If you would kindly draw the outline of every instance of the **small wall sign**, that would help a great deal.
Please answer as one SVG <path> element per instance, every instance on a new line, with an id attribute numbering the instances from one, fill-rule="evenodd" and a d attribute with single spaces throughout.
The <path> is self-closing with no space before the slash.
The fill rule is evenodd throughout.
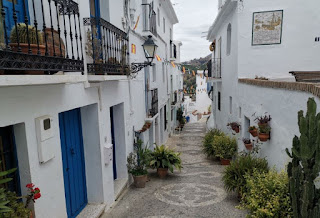
<path id="1" fill-rule="evenodd" d="M 257 12 L 253 13 L 253 17 L 252 38 L 252 45 L 262 45 L 281 44 L 282 33 L 283 15 L 283 10 L 275 10 L 277 11 L 273 11 Z"/>
<path id="2" fill-rule="evenodd" d="M 136 54 L 136 45 L 135 44 L 131 44 L 131 53 Z"/>

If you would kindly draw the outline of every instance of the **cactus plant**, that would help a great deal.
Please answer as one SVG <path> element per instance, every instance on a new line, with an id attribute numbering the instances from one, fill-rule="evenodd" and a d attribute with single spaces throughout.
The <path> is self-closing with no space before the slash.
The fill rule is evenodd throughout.
<path id="1" fill-rule="evenodd" d="M 320 113 L 316 114 L 317 105 L 313 98 L 309 98 L 307 105 L 307 112 L 305 117 L 303 111 L 298 111 L 298 122 L 300 133 L 300 137 L 296 136 L 293 139 L 292 153 L 291 154 L 287 148 L 286 152 L 292 159 L 288 166 L 289 185 L 293 211 L 295 218 L 320 218 L 320 189 L 317 189 L 314 183 L 315 179 L 319 176 L 320 168 Z"/>
<path id="2" fill-rule="evenodd" d="M 10 42 L 13 43 L 17 43 L 19 40 L 19 43 L 24 43 L 37 44 L 37 35 L 38 33 L 38 38 L 40 46 L 41 45 L 43 45 L 43 38 L 41 33 L 39 32 L 41 31 L 36 31 L 36 28 L 30 25 L 28 25 L 28 34 L 27 31 L 26 24 L 22 23 L 18 23 L 17 26 L 17 30 L 15 26 L 12 29 L 10 35 Z M 29 37 L 29 42 L 28 39 L 28 35 Z M 17 34 L 18 31 L 18 36 Z"/>

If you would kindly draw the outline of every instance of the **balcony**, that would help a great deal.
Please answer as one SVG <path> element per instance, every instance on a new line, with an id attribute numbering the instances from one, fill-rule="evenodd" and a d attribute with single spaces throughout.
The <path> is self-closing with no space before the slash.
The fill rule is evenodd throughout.
<path id="1" fill-rule="evenodd" d="M 87 57 L 88 62 L 87 66 L 88 70 L 88 74 L 93 75 L 112 75 L 110 76 L 128 75 L 130 70 L 129 69 L 129 45 L 128 36 L 126 33 L 110 23 L 101 18 L 84 18 L 84 24 L 86 31 L 86 44 L 85 49 Z"/>
<path id="2" fill-rule="evenodd" d="M 149 116 L 154 117 L 158 114 L 158 89 L 153 89 L 155 90 L 151 90 L 151 107 L 148 108 L 150 108 L 149 111 Z"/>
<path id="3" fill-rule="evenodd" d="M 84 68 L 82 48 L 82 37 L 80 29 L 80 17 L 78 4 L 71 0 L 66 1 L 56 0 L 43 0 L 41 1 L 30 1 L 27 6 L 24 1 L 2 1 L 0 32 L 0 75 L 13 75 L 12 78 L 18 78 L 19 82 L 23 83 L 22 79 L 15 75 L 42 75 L 41 78 L 44 82 L 44 75 L 52 75 L 58 72 L 78 72 L 83 74 Z M 69 78 L 62 79 L 66 81 L 72 80 Z M 61 83 L 58 80 L 53 83 Z"/>
<path id="4" fill-rule="evenodd" d="M 215 58 L 211 60 L 207 63 L 208 73 L 208 78 L 215 80 L 221 80 L 221 58 Z"/>
<path id="5" fill-rule="evenodd" d="M 143 22 L 143 31 L 148 33 L 146 34 L 146 36 L 151 34 L 148 34 L 151 33 L 155 39 L 157 36 L 157 17 L 156 13 L 153 9 L 152 5 L 150 4 L 142 4 L 143 18 L 144 18 Z"/>

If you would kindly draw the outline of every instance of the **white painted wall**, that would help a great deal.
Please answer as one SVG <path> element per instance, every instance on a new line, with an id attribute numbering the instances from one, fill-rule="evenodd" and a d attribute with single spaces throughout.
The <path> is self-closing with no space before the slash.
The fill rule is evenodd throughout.
<path id="1" fill-rule="evenodd" d="M 299 134 L 297 122 L 297 112 L 301 109 L 306 109 L 306 103 L 311 94 L 302 92 L 258 87 L 238 83 L 238 78 L 253 78 L 257 75 L 272 78 L 286 78 L 290 77 L 289 71 L 296 70 L 308 71 L 309 70 L 318 70 L 319 66 L 318 59 L 320 45 L 314 42 L 314 38 L 320 34 L 315 26 L 320 17 L 315 7 L 320 4 L 318 1 L 308 1 L 302 8 L 300 2 L 287 0 L 275 1 L 266 0 L 262 1 L 245 1 L 243 6 L 239 11 L 235 9 L 224 17 L 220 27 L 215 33 L 217 41 L 221 36 L 222 42 L 222 81 L 213 81 L 214 91 L 214 100 L 212 104 L 212 116 L 207 123 L 209 128 L 215 127 L 219 128 L 230 134 L 232 133 L 226 126 L 228 122 L 238 121 L 244 126 L 245 118 L 250 119 L 250 125 L 255 125 L 253 114 L 259 116 L 267 112 L 271 115 L 272 119 L 270 124 L 272 128 L 271 136 L 271 140 L 263 144 L 259 155 L 268 159 L 270 166 L 275 166 L 279 169 L 283 169 L 287 163 L 288 158 L 285 152 L 285 148 L 291 148 L 292 139 L 295 134 Z M 251 46 L 252 34 L 252 20 L 253 12 L 266 11 L 270 10 L 284 10 L 282 39 L 282 43 L 278 45 Z M 232 26 L 232 46 L 230 56 L 226 55 L 226 41 L 227 27 L 230 22 Z M 241 151 L 244 148 L 241 138 L 249 136 L 246 128 L 242 128 L 240 134 L 235 135 L 237 136 Z M 221 92 L 221 111 L 219 111 L 217 106 L 218 102 L 217 97 L 217 92 Z M 232 97 L 232 103 L 231 108 L 232 113 L 230 113 L 230 97 Z M 316 98 L 318 105 L 320 100 Z"/>
<path id="2" fill-rule="evenodd" d="M 319 70 L 320 43 L 315 42 L 315 37 L 320 35 L 320 31 L 318 27 L 320 20 L 320 16 L 317 9 L 320 7 L 320 2 L 316 0 L 305 1 L 302 8 L 300 0 L 281 0 L 277 1 L 267 0 L 261 0 L 259 1 L 245 1 L 243 11 L 238 14 L 238 20 L 239 28 L 238 37 L 239 41 L 238 45 L 239 50 L 238 71 L 240 78 L 254 78 L 255 75 L 276 78 L 286 78 L 291 77 L 290 71 L 306 71 Z M 272 10 L 283 10 L 283 20 L 282 41 L 280 45 L 273 45 L 251 46 L 252 36 L 252 20 L 253 12 L 269 11 Z"/>

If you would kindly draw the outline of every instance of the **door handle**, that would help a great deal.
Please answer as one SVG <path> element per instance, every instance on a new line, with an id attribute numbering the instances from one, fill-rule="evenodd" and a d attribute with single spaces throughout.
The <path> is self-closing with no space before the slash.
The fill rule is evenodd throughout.
<path id="1" fill-rule="evenodd" d="M 69 170 L 69 168 L 66 168 L 66 172 L 70 171 Z"/>
<path id="2" fill-rule="evenodd" d="M 71 150 L 70 150 L 72 155 L 76 154 L 75 153 L 74 149 L 72 147 Z"/>

